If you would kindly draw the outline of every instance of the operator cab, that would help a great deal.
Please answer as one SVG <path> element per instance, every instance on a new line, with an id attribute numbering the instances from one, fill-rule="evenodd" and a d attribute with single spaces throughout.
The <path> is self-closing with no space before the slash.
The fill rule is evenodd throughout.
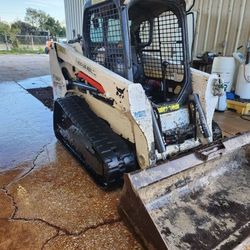
<path id="1" fill-rule="evenodd" d="M 84 18 L 84 49 L 86 56 L 114 72 L 136 83 L 141 83 L 149 99 L 156 104 L 169 103 L 178 103 L 183 104 L 191 92 L 191 82 L 190 77 L 188 47 L 186 21 L 185 0 L 130 0 L 124 1 L 114 0 L 112 1 L 99 1 L 100 3 L 92 5 L 87 1 L 85 5 Z"/>

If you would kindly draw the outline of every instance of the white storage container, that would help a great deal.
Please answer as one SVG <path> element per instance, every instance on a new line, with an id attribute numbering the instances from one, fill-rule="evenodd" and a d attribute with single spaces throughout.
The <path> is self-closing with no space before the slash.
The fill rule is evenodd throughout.
<path id="1" fill-rule="evenodd" d="M 216 73 L 220 75 L 223 79 L 225 84 L 225 90 L 226 92 L 230 92 L 231 91 L 234 79 L 234 76 L 236 68 L 236 63 L 234 57 L 216 57 L 214 60 L 212 69 L 212 73 Z"/>
<path id="2" fill-rule="evenodd" d="M 236 67 L 236 62 L 234 58 L 232 57 L 216 57 L 214 60 L 212 69 L 212 73 L 215 73 L 220 75 L 224 82 L 225 90 L 225 94 L 221 97 L 219 97 L 218 103 L 216 109 L 218 111 L 224 112 L 227 108 L 227 103 L 226 92 L 230 92 L 232 88 L 234 80 L 234 78 Z"/>
<path id="3" fill-rule="evenodd" d="M 236 95 L 237 95 L 242 99 L 250 100 L 250 63 L 246 65 L 244 64 L 241 65 L 239 71 L 237 80 L 236 91 Z"/>

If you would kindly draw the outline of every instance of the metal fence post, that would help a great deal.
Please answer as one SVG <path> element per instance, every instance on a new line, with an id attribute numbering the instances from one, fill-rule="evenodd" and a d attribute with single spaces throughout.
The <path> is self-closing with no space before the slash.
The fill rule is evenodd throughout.
<path id="1" fill-rule="evenodd" d="M 34 42 L 33 35 L 31 35 L 31 40 L 32 50 L 34 50 Z"/>
<path id="2" fill-rule="evenodd" d="M 6 50 L 9 50 L 8 39 L 6 32 L 5 34 L 5 38 Z"/>

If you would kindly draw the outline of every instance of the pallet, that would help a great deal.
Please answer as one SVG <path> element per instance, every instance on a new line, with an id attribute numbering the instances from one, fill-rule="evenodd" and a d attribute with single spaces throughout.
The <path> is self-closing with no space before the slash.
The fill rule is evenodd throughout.
<path id="1" fill-rule="evenodd" d="M 242 115 L 249 115 L 250 113 L 250 103 L 237 101 L 229 100 L 227 100 L 227 105 L 228 109 L 230 109 L 234 110 L 238 113 Z"/>

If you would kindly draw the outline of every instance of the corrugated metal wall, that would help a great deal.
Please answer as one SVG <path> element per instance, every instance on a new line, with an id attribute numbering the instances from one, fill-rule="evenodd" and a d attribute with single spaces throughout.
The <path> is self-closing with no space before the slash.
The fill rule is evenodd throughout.
<path id="1" fill-rule="evenodd" d="M 195 56 L 204 52 L 209 51 L 220 52 L 224 55 L 231 56 L 238 46 L 245 45 L 250 39 L 250 0 L 196 0 L 196 2 L 193 10 L 197 13 L 196 30 L 193 55 Z M 82 34 L 83 0 L 64 0 L 65 2 L 66 25 L 67 33 L 67 39 L 73 39 L 73 32 L 75 29 L 75 35 Z"/>
<path id="2" fill-rule="evenodd" d="M 75 38 L 76 38 L 77 34 L 82 34 L 83 14 L 83 1 L 85 0 L 64 0 L 65 5 L 65 9 L 66 27 L 66 31 L 67 39 L 69 40 Z"/>
<path id="3" fill-rule="evenodd" d="M 197 11 L 197 16 L 196 31 L 194 45 L 194 56 L 202 53 L 208 51 L 221 52 L 223 55 L 230 56 L 239 46 L 244 45 L 250 40 L 250 0 L 196 0 L 194 11 Z"/>

